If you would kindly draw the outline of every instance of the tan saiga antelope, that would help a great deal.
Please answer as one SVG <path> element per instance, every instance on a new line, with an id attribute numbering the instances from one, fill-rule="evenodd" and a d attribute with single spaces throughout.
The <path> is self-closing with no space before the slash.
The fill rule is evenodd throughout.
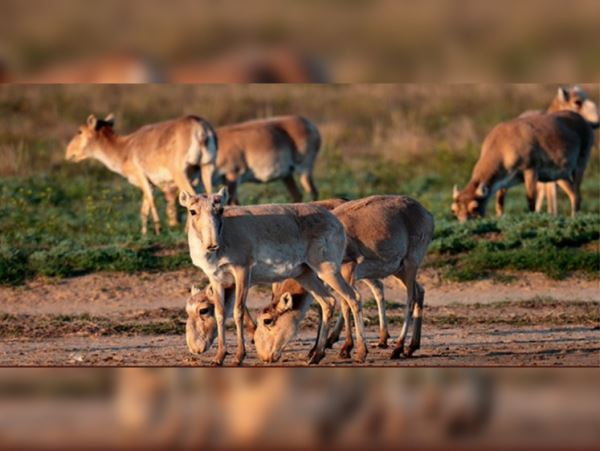
<path id="1" fill-rule="evenodd" d="M 332 211 L 344 225 L 348 240 L 342 273 L 349 285 L 360 279 L 380 279 L 391 275 L 403 282 L 407 289 L 407 300 L 404 323 L 398 340 L 390 358 L 398 358 L 401 354 L 409 356 L 420 347 L 424 289 L 416 280 L 417 273 L 433 237 L 434 223 L 432 215 L 416 201 L 404 196 L 389 195 L 370 197 L 345 203 Z M 265 361 L 272 362 L 279 359 L 284 348 L 296 334 L 300 323 L 312 300 L 310 295 L 295 285 L 287 281 L 273 285 L 273 302 L 259 317 L 254 338 L 258 357 Z M 352 347 L 352 340 L 347 308 L 342 302 L 346 339 L 340 355 L 345 356 Z M 411 342 L 405 351 L 404 343 L 414 315 L 414 322 Z"/>
<path id="2" fill-rule="evenodd" d="M 209 283 L 204 290 L 201 289 L 196 286 L 191 286 L 191 293 L 186 303 L 186 312 L 188 316 L 186 323 L 186 342 L 190 351 L 194 354 L 200 354 L 206 351 L 207 349 L 214 340 L 217 328 L 214 314 L 215 294 L 214 290 Z M 235 300 L 235 285 L 234 284 L 224 287 L 224 314 L 226 319 L 232 317 Z M 256 326 L 247 308 L 248 307 L 244 307 L 244 313 L 243 322 L 249 337 L 253 341 Z"/>
<path id="3" fill-rule="evenodd" d="M 302 202 L 302 196 L 294 179 L 294 174 L 299 174 L 300 182 L 303 188 L 315 201 L 318 197 L 318 192 L 313 179 L 313 169 L 321 144 L 320 135 L 315 125 L 301 116 L 282 116 L 259 120 L 254 120 L 217 128 L 219 147 L 216 160 L 218 177 L 214 180 L 227 185 L 231 204 L 239 204 L 237 194 L 238 184 L 246 182 L 257 182 L 264 183 L 279 179 L 283 181 L 294 202 Z"/>
<path id="4" fill-rule="evenodd" d="M 195 354 L 204 353 L 209 344 L 213 342 L 217 331 L 214 313 L 215 294 L 210 283 L 205 290 L 201 290 L 196 287 L 192 287 L 192 293 L 186 304 L 187 319 L 186 326 L 186 339 L 189 351 Z M 380 330 L 379 347 L 387 347 L 388 334 L 382 281 L 375 279 L 363 279 L 362 281 L 370 288 L 376 300 L 378 307 Z M 235 286 L 224 286 L 224 312 L 226 320 L 232 316 L 235 297 Z M 321 206 L 330 211 L 347 201 L 342 199 L 329 199 L 313 202 L 313 204 Z M 256 327 L 247 308 L 245 308 L 243 319 L 246 331 L 253 340 Z M 285 290 L 295 293 L 306 293 L 300 284 L 293 279 L 288 279 L 280 284 L 285 285 Z M 341 330 L 342 321 L 338 320 L 335 331 L 335 340 L 332 335 L 328 339 L 326 346 L 331 347 L 333 341 L 337 341 Z M 351 348 L 347 348 L 347 356 Z"/>
<path id="5" fill-rule="evenodd" d="M 178 191 L 195 192 L 190 182 L 199 170 L 206 192 L 212 192 L 212 180 L 214 176 L 217 147 L 217 139 L 213 128 L 208 122 L 198 116 L 188 116 L 173 120 L 147 125 L 128 135 L 118 135 L 114 130 L 114 119 L 112 114 L 103 119 L 98 119 L 93 115 L 89 116 L 85 125 L 80 126 L 78 133 L 72 139 L 66 148 L 66 158 L 75 162 L 90 158 L 94 158 L 100 161 L 109 169 L 127 178 L 129 182 L 141 189 L 143 194 L 141 210 L 142 234 L 146 235 L 148 216 L 151 212 L 156 234 L 160 234 L 160 220 L 155 205 L 152 190 L 152 185 L 159 187 L 163 192 L 167 201 L 167 213 L 169 226 L 177 226 L 177 217 L 176 204 Z"/>
<path id="6" fill-rule="evenodd" d="M 486 204 L 490 197 L 500 189 L 506 189 L 524 181 L 530 211 L 535 211 L 537 183 L 555 181 L 569 195 L 572 217 L 581 208 L 581 185 L 584 173 L 588 163 L 594 138 L 593 129 L 598 128 L 599 115 L 596 105 L 588 99 L 588 103 L 582 102 L 580 111 L 563 110 L 546 114 L 532 114 L 501 123 L 494 127 L 484 140 L 480 157 L 475 166 L 470 181 L 462 192 L 455 186 L 453 192 L 452 211 L 461 222 L 479 216 L 484 216 Z"/>
<path id="7" fill-rule="evenodd" d="M 224 326 L 225 316 L 224 305 L 225 287 L 235 286 L 235 298 L 233 312 L 237 333 L 237 351 L 234 363 L 241 364 L 246 354 L 242 321 L 248 290 L 252 285 L 277 282 L 289 278 L 294 278 L 313 295 L 321 307 L 323 318 L 315 351 L 309 358 L 309 363 L 317 363 L 324 357 L 328 326 L 335 301 L 323 283 L 333 288 L 349 305 L 354 317 L 358 345 L 357 360 L 364 361 L 367 351 L 364 341 L 364 327 L 358 293 L 346 283 L 340 273 L 340 269 L 345 250 L 346 240 L 343 226 L 335 216 L 323 207 L 307 204 L 258 205 L 245 207 L 232 206 L 226 207 L 227 191 L 224 187 L 217 195 L 193 195 L 185 191 L 180 192 L 180 203 L 188 209 L 191 221 L 188 230 L 188 240 L 193 264 L 201 269 L 208 277 L 214 293 L 214 315 L 217 327 L 218 349 L 212 364 L 222 364 L 226 354 L 225 331 Z M 211 343 L 198 343 L 198 349 L 206 349 Z"/>
<path id="8" fill-rule="evenodd" d="M 569 88 L 560 87 L 555 97 L 545 112 L 550 113 L 567 110 L 577 112 L 586 117 L 593 117 L 595 104 L 579 86 L 574 86 Z M 535 211 L 540 213 L 545 199 L 547 199 L 547 212 L 554 215 L 558 214 L 557 201 L 557 182 L 537 182 Z M 499 217 L 504 211 L 504 200 L 507 189 L 501 189 L 497 191 L 496 202 L 496 213 Z M 529 110 L 522 113 L 519 117 L 525 117 L 537 114 L 543 114 L 544 110 Z"/>

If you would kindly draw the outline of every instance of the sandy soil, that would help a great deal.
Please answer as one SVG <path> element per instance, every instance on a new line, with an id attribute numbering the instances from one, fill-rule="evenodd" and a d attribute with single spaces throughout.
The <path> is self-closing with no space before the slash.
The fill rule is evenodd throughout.
<path id="1" fill-rule="evenodd" d="M 22 287 L 0 287 L 0 365 L 208 365 L 215 349 L 200 357 L 188 353 L 183 335 L 185 316 L 183 309 L 190 284 L 204 282 L 196 270 L 166 273 L 118 274 L 96 274 L 57 281 L 36 280 Z M 600 281 L 580 278 L 555 281 L 538 274 L 508 275 L 509 284 L 488 280 L 465 283 L 442 282 L 434 271 L 424 271 L 420 279 L 426 290 L 426 306 L 421 350 L 411 359 L 389 360 L 390 349 L 370 348 L 366 365 L 417 365 L 421 366 L 474 365 L 600 365 L 600 326 L 597 319 L 600 306 Z M 280 365 L 302 365 L 315 337 L 315 312 L 306 320 L 299 336 L 283 355 Z M 389 279 L 385 284 L 391 335 L 397 337 L 401 324 L 405 289 Z M 375 307 L 371 301 L 365 311 L 368 341 L 373 344 L 377 341 L 378 332 Z M 256 311 L 269 302 L 269 292 L 262 287 L 250 292 L 250 308 Z M 321 365 L 354 365 L 352 360 L 338 357 L 339 343 L 329 352 Z M 259 364 L 251 344 L 246 365 Z M 230 351 L 234 350 L 234 335 L 229 324 L 228 340 Z M 371 299 L 370 293 L 361 289 L 365 300 Z"/>

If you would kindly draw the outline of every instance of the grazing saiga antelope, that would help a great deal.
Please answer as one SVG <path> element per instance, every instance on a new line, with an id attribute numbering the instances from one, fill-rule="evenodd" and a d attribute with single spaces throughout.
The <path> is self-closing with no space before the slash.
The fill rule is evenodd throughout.
<path id="1" fill-rule="evenodd" d="M 578 112 L 567 109 L 545 114 L 531 114 L 498 124 L 487 136 L 483 143 L 480 157 L 475 166 L 470 180 L 465 189 L 461 191 L 455 186 L 453 192 L 452 211 L 461 222 L 479 216 L 484 216 L 487 202 L 492 195 L 501 189 L 505 190 L 524 181 L 530 211 L 535 211 L 537 182 L 555 182 L 568 194 L 571 204 L 571 217 L 581 208 L 581 185 L 584 173 L 588 163 L 594 138 L 593 129 L 598 128 L 599 118 L 597 106 L 591 101 L 573 97 L 574 106 L 580 105 Z M 563 101 L 569 101 L 565 97 L 565 93 L 561 89 L 553 104 L 559 105 Z M 503 192 L 496 208 L 501 212 L 503 205 Z"/>
<path id="2" fill-rule="evenodd" d="M 424 289 L 416 280 L 417 273 L 433 237 L 434 223 L 432 215 L 415 200 L 405 196 L 387 195 L 370 197 L 345 203 L 332 211 L 344 226 L 348 242 L 342 270 L 343 277 L 352 286 L 356 280 L 367 279 L 377 280 L 391 275 L 403 282 L 407 289 L 407 300 L 404 322 L 399 338 L 390 358 L 397 358 L 402 354 L 409 356 L 420 347 Z M 295 335 L 312 299 L 308 292 L 288 281 L 273 285 L 273 302 L 259 317 L 254 338 L 258 357 L 265 361 L 272 362 L 279 359 L 284 348 Z M 347 308 L 342 302 L 346 339 L 341 351 L 341 356 L 346 356 L 353 345 Z M 405 351 L 404 343 L 414 315 L 414 322 L 411 342 Z"/>
<path id="3" fill-rule="evenodd" d="M 145 126 L 128 135 L 118 135 L 114 130 L 114 118 L 111 114 L 104 119 L 99 119 L 92 115 L 88 117 L 86 124 L 79 127 L 79 131 L 71 140 L 66 149 L 66 160 L 77 161 L 92 158 L 99 160 L 110 170 L 126 177 L 128 181 L 142 190 L 143 198 L 141 209 L 142 234 L 147 234 L 148 213 L 151 213 L 156 234 L 160 234 L 160 219 L 156 209 L 152 192 L 152 185 L 159 187 L 163 192 L 167 201 L 167 213 L 169 226 L 177 225 L 177 217 L 176 204 L 178 191 L 194 192 L 190 182 L 199 170 L 206 192 L 212 192 L 212 180 L 214 176 L 217 147 L 217 138 L 213 128 L 206 120 L 196 116 L 189 116 Z"/>
<path id="4" fill-rule="evenodd" d="M 313 169 L 321 144 L 320 135 L 315 125 L 301 116 L 283 116 L 260 120 L 254 120 L 217 128 L 219 146 L 216 163 L 219 180 L 228 186 L 230 203 L 239 204 L 237 194 L 238 184 L 246 182 L 259 182 L 264 183 L 279 179 L 283 181 L 294 202 L 302 202 L 302 196 L 293 177 L 294 173 L 299 174 L 302 187 L 315 201 L 318 197 L 318 192 L 313 179 Z"/>
<path id="5" fill-rule="evenodd" d="M 574 86 L 569 88 L 559 87 L 555 97 L 545 112 L 550 113 L 561 111 L 572 111 L 580 113 L 584 117 L 594 117 L 595 104 L 579 86 Z M 535 211 L 540 213 L 545 199 L 547 199 L 547 212 L 554 215 L 558 214 L 557 201 L 557 182 L 538 182 L 536 189 L 536 200 Z M 496 196 L 496 213 L 499 217 L 504 211 L 504 200 L 507 189 L 499 189 Z M 519 117 L 525 117 L 538 114 L 543 114 L 544 110 L 529 110 L 522 113 Z"/>
<path id="6" fill-rule="evenodd" d="M 340 272 L 346 244 L 346 238 L 342 224 L 334 215 L 319 205 L 305 204 L 258 205 L 245 207 L 232 206 L 226 207 L 227 191 L 225 186 L 216 194 L 193 195 L 183 190 L 179 196 L 180 203 L 189 211 L 188 242 L 193 263 L 207 275 L 214 294 L 214 311 L 198 312 L 199 315 L 214 315 L 217 329 L 218 349 L 212 364 L 222 365 L 226 353 L 225 332 L 224 328 L 225 314 L 224 307 L 225 287 L 235 286 L 233 314 L 237 332 L 237 350 L 234 363 L 241 364 L 246 354 L 242 321 L 248 290 L 252 285 L 277 282 L 289 278 L 294 278 L 313 295 L 321 307 L 323 317 L 315 350 L 309 358 L 309 363 L 317 363 L 324 357 L 328 325 L 335 301 L 323 283 L 333 288 L 348 304 L 353 313 L 358 344 L 357 361 L 364 361 L 367 351 L 364 341 L 364 326 L 358 293 L 346 283 Z M 198 343 L 198 349 L 206 349 L 211 343 Z"/>
<path id="7" fill-rule="evenodd" d="M 210 284 L 203 291 L 193 285 L 191 295 L 188 299 L 186 305 L 187 320 L 186 325 L 186 339 L 189 351 L 195 354 L 203 353 L 214 340 L 216 332 L 216 324 L 214 314 L 215 293 Z M 380 325 L 380 347 L 387 347 L 388 333 L 382 282 L 375 279 L 363 279 L 364 283 L 370 288 L 377 302 Z M 224 314 L 226 319 L 232 316 L 235 297 L 235 286 L 224 286 Z M 330 211 L 347 201 L 342 199 L 329 199 L 313 202 L 313 204 L 321 206 Z M 285 291 L 302 294 L 306 293 L 300 284 L 292 278 L 280 283 L 286 287 Z M 256 327 L 247 308 L 245 308 L 243 321 L 247 332 L 253 340 Z M 335 331 L 335 342 L 341 330 L 342 322 L 338 320 Z M 330 347 L 334 340 L 331 335 L 325 345 Z"/>

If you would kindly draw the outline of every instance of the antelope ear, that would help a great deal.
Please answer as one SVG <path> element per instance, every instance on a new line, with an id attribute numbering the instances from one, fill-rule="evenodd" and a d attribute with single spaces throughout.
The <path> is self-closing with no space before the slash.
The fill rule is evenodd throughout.
<path id="1" fill-rule="evenodd" d="M 560 101 L 564 102 L 568 101 L 569 95 L 567 88 L 563 87 L 559 87 L 557 92 L 557 96 Z"/>
<path id="2" fill-rule="evenodd" d="M 191 295 L 194 296 L 200 293 L 201 291 L 201 289 L 196 285 L 192 285 L 191 290 Z"/>
<path id="3" fill-rule="evenodd" d="M 181 191 L 179 194 L 179 201 L 180 205 L 186 208 L 189 208 L 190 203 L 193 197 L 195 197 L 191 194 L 185 191 Z"/>
<path id="4" fill-rule="evenodd" d="M 217 193 L 214 197 L 214 199 L 213 204 L 217 204 L 219 203 L 224 206 L 227 203 L 228 199 L 228 190 L 226 186 L 223 186 Z"/>
<path id="5" fill-rule="evenodd" d="M 88 127 L 92 130 L 96 130 L 95 129 L 98 122 L 97 118 L 92 114 L 90 114 L 87 119 L 87 123 Z"/>
<path id="6" fill-rule="evenodd" d="M 210 298 L 211 298 L 215 295 L 214 290 L 211 284 L 209 284 L 206 288 L 206 295 Z"/>
<path id="7" fill-rule="evenodd" d="M 105 122 L 112 127 L 114 126 L 115 118 L 113 113 L 109 113 L 104 119 L 104 123 Z"/>
<path id="8" fill-rule="evenodd" d="M 293 306 L 293 298 L 290 292 L 286 292 L 281 295 L 281 296 L 278 303 L 277 308 L 280 312 L 291 310 Z"/>
<path id="9" fill-rule="evenodd" d="M 452 193 L 453 200 L 458 200 L 459 195 L 460 193 L 459 189 L 457 185 L 454 185 L 453 190 L 453 195 Z"/>
<path id="10" fill-rule="evenodd" d="M 477 188 L 475 192 L 475 193 L 479 198 L 486 197 L 489 191 L 489 190 L 488 186 L 483 183 L 480 183 Z"/>

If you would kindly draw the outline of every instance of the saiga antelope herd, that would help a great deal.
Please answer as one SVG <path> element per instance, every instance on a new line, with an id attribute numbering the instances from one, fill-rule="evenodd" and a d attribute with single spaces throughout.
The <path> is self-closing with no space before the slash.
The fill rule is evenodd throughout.
<path id="1" fill-rule="evenodd" d="M 425 289 L 417 282 L 418 271 L 433 237 L 434 217 L 414 199 L 397 195 L 381 195 L 350 201 L 339 199 L 317 201 L 318 191 L 312 176 L 321 141 L 317 126 L 301 116 L 282 116 L 214 128 L 204 119 L 195 115 L 145 126 L 126 136 L 115 133 L 113 115 L 100 120 L 91 114 L 67 146 L 66 158 L 74 161 L 95 158 L 142 190 L 141 222 L 143 235 L 147 232 L 147 219 L 151 213 L 155 232 L 160 234 L 160 223 L 151 188 L 156 186 L 165 194 L 169 226 L 178 225 L 176 199 L 188 211 L 187 234 L 192 263 L 203 271 L 210 281 L 204 290 L 193 287 L 187 302 L 186 342 L 191 353 L 205 353 L 217 338 L 217 351 L 212 364 L 223 365 L 226 356 L 225 319 L 233 315 L 238 343 L 233 363 L 241 365 L 246 355 L 245 328 L 253 339 L 259 360 L 276 363 L 296 334 L 313 298 L 319 306 L 319 324 L 315 343 L 308 355 L 308 363 L 319 363 L 344 329 L 345 339 L 339 355 L 347 358 L 354 347 L 354 360 L 361 363 L 367 358 L 367 348 L 360 296 L 354 285 L 361 280 L 372 290 L 379 309 L 379 347 L 387 347 L 388 334 L 382 279 L 391 276 L 405 284 L 407 294 L 404 323 L 389 358 L 410 357 L 420 346 Z M 578 87 L 560 88 L 547 111 L 528 111 L 493 128 L 484 141 L 469 183 L 461 192 L 455 185 L 452 197 L 452 211 L 461 222 L 484 215 L 488 199 L 496 193 L 496 214 L 503 214 L 505 191 L 516 184 L 525 183 L 529 211 L 539 211 L 546 196 L 550 213 L 556 214 L 556 183 L 568 195 L 573 217 L 581 206 L 581 185 L 599 122 L 598 106 Z M 240 206 L 238 193 L 241 182 L 268 182 L 282 179 L 294 203 Z M 249 287 L 260 284 L 272 284 L 272 303 L 264 309 L 255 325 L 246 306 Z M 337 303 L 334 294 L 338 295 L 341 315 L 330 334 L 329 323 Z M 304 203 L 293 175 L 299 175 L 301 186 L 313 202 Z M 405 341 L 412 326 L 411 342 L 405 348 Z M 205 193 L 197 193 L 193 185 L 203 186 Z M 212 189 L 218 185 L 226 185 L 215 193 Z M 350 315 L 354 322 L 355 347 Z"/>

